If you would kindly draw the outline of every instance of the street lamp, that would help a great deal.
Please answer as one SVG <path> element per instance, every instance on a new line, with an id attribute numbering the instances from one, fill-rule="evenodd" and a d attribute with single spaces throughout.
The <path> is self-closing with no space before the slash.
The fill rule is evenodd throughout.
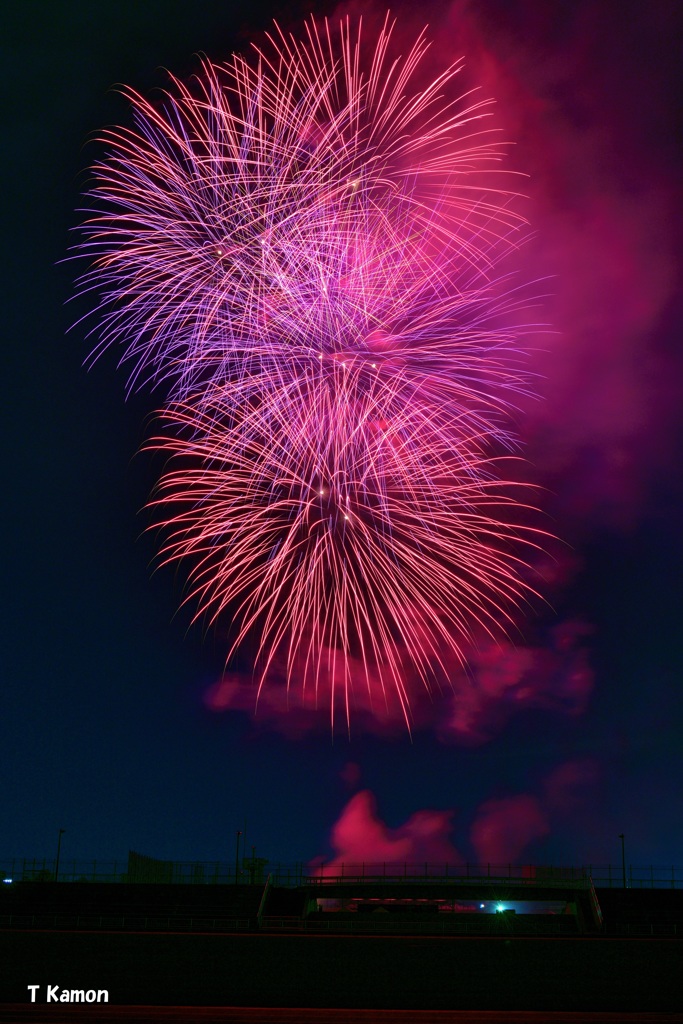
<path id="1" fill-rule="evenodd" d="M 618 837 L 621 841 L 622 863 L 622 870 L 623 888 L 625 889 L 627 886 L 626 873 L 625 850 L 625 837 L 622 832 Z"/>
<path id="2" fill-rule="evenodd" d="M 236 833 L 236 847 L 235 870 L 235 884 L 238 885 L 239 867 L 239 855 L 240 837 L 243 831 L 239 830 Z"/>
<path id="3" fill-rule="evenodd" d="M 55 874 L 54 879 L 56 883 L 58 880 L 59 866 L 62 834 L 67 830 L 59 828 L 58 839 L 57 852 L 55 866 Z"/>

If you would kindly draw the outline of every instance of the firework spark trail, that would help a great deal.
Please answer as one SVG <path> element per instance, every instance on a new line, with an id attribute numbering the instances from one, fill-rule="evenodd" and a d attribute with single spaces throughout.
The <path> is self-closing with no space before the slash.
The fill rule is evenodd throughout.
<path id="1" fill-rule="evenodd" d="M 228 659 L 246 644 L 253 652 L 259 688 L 276 668 L 287 681 L 332 678 L 332 720 L 338 688 L 348 717 L 353 686 L 365 687 L 381 706 L 388 687 L 410 721 L 410 688 L 405 663 L 427 689 L 459 651 L 472 626 L 492 631 L 530 590 L 518 544 L 535 545 L 541 534 L 524 525 L 525 508 L 500 481 L 500 450 L 515 448 L 506 426 L 517 395 L 527 388 L 516 350 L 516 326 L 524 300 L 497 271 L 525 222 L 514 210 L 515 192 L 500 184 L 501 147 L 481 125 L 488 103 L 446 99 L 461 65 L 453 65 L 424 88 L 418 86 L 428 46 L 423 33 L 403 60 L 390 57 L 392 27 L 387 19 L 372 51 L 357 28 L 308 22 L 304 42 L 277 31 L 250 62 L 236 55 L 225 67 L 203 62 L 200 75 L 189 85 L 176 81 L 157 107 L 130 91 L 136 127 L 104 134 L 110 153 L 95 167 L 94 208 L 79 252 L 94 261 L 80 288 L 100 290 L 99 339 L 91 360 L 113 343 L 124 345 L 123 361 L 131 364 L 129 391 L 148 383 L 165 389 L 164 433 L 147 445 L 171 456 L 152 505 L 167 536 L 161 560 L 186 562 L 197 617 L 233 621 Z"/>

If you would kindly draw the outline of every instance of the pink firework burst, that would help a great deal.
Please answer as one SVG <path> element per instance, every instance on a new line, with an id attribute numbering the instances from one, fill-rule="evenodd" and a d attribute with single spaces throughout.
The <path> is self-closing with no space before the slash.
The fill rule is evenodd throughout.
<path id="1" fill-rule="evenodd" d="M 229 623 L 228 660 L 241 648 L 252 653 L 257 690 L 276 675 L 284 685 L 326 689 L 333 720 L 340 694 L 348 720 L 359 687 L 380 713 L 391 697 L 409 724 L 411 692 L 444 678 L 472 631 L 495 630 L 530 591 L 520 546 L 534 546 L 541 533 L 525 525 L 525 509 L 500 480 L 499 454 L 514 445 L 506 427 L 515 398 L 525 387 L 516 338 L 523 298 L 500 278 L 500 261 L 514 246 L 524 224 L 498 167 L 502 149 L 483 125 L 489 104 L 451 95 L 459 63 L 424 85 L 427 44 L 423 33 L 405 57 L 391 57 L 392 26 L 387 20 L 372 45 L 346 20 L 336 28 L 310 20 L 300 41 L 277 28 L 267 47 L 218 67 L 206 61 L 188 86 L 176 81 L 156 106 L 131 91 L 135 127 L 104 134 L 110 152 L 95 168 L 94 207 L 79 251 L 93 263 L 80 288 L 100 290 L 98 354 L 112 343 L 123 345 L 131 390 L 146 383 L 164 388 L 163 433 L 148 445 L 171 456 L 152 505 L 165 534 L 162 560 L 184 562 L 197 617 Z"/>

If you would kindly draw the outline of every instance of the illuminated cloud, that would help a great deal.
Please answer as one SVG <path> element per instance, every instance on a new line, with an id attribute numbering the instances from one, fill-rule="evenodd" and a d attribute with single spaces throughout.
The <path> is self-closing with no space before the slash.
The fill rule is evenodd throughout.
<path id="1" fill-rule="evenodd" d="M 412 815 L 403 825 L 393 829 L 378 817 L 375 797 L 368 789 L 355 794 L 346 805 L 331 832 L 330 843 L 334 853 L 331 861 L 324 864 L 327 873 L 335 873 L 342 865 L 424 863 L 458 864 L 465 861 L 452 844 L 450 838 L 453 814 L 449 811 L 421 810 Z"/>
<path id="2" fill-rule="evenodd" d="M 557 764 L 540 782 L 537 792 L 516 793 L 483 801 L 475 810 L 470 823 L 460 822 L 461 842 L 454 846 L 454 811 L 426 809 L 417 810 L 400 826 L 391 829 L 379 816 L 376 798 L 370 790 L 359 791 L 344 806 L 330 833 L 331 858 L 316 858 L 313 863 L 331 874 L 365 864 L 370 872 L 385 864 L 418 864 L 463 866 L 466 860 L 479 866 L 518 864 L 529 858 L 538 863 L 534 845 L 577 815 L 587 822 L 586 811 L 592 791 L 601 780 L 602 770 L 595 758 L 579 758 Z M 472 851 L 466 858 L 460 852 L 461 847 Z M 353 771 L 353 781 L 359 776 Z"/>
<path id="3" fill-rule="evenodd" d="M 534 841 L 542 838 L 550 832 L 550 826 L 539 799 L 531 795 L 523 794 L 503 799 L 490 800 L 481 805 L 471 829 L 470 839 L 479 864 L 494 864 L 517 863 L 529 845 Z"/>

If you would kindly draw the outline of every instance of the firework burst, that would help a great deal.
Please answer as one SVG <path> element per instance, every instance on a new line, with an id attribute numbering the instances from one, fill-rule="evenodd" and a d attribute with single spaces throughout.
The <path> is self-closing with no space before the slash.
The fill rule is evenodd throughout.
<path id="1" fill-rule="evenodd" d="M 411 690 L 445 676 L 473 628 L 496 629 L 529 589 L 518 544 L 534 545 L 537 533 L 523 525 L 524 509 L 501 482 L 497 455 L 513 446 L 505 424 L 524 382 L 515 337 L 522 299 L 499 279 L 500 260 L 514 246 L 524 222 L 514 209 L 515 192 L 501 185 L 500 147 L 483 127 L 489 104 L 461 97 L 449 101 L 459 63 L 424 85 L 426 41 L 422 34 L 404 58 L 390 57 L 393 27 L 387 20 L 371 47 L 358 26 L 308 23 L 302 41 L 276 30 L 265 48 L 218 67 L 204 60 L 197 78 L 187 85 L 176 80 L 156 105 L 129 91 L 136 124 L 104 135 L 109 154 L 94 167 L 93 207 L 79 252 L 92 260 L 80 289 L 99 291 L 97 356 L 111 344 L 122 345 L 131 390 L 147 384 L 164 390 L 163 433 L 148 444 L 170 456 L 152 506 L 166 537 L 161 559 L 186 563 L 196 615 L 229 624 L 228 659 L 241 648 L 251 651 L 258 688 L 276 674 L 288 685 L 330 683 L 333 719 L 339 692 L 349 717 L 354 688 L 363 687 L 380 710 L 390 691 L 409 723 Z"/>

